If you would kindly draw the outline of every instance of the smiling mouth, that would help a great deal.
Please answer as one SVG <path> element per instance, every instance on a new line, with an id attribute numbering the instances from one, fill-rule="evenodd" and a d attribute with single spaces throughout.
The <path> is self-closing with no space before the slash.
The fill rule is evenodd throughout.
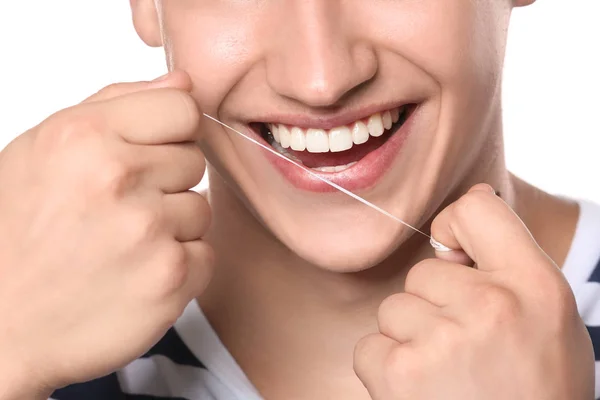
<path id="1" fill-rule="evenodd" d="M 337 127 L 328 130 L 311 128 L 307 129 L 283 124 L 265 123 L 255 123 L 250 126 L 256 132 L 279 153 L 307 167 L 323 173 L 336 173 L 351 168 L 369 154 L 379 148 L 402 127 L 416 106 L 411 103 L 388 111 L 376 113 L 364 119 L 356 121 L 351 124 Z"/>

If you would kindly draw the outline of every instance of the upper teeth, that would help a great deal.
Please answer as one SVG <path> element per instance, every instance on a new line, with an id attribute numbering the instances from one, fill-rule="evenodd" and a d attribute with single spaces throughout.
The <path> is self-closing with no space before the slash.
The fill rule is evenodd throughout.
<path id="1" fill-rule="evenodd" d="M 317 129 L 305 129 L 297 127 L 291 127 L 281 124 L 268 124 L 269 128 L 275 141 L 279 143 L 283 148 L 290 148 L 296 151 L 307 151 L 313 153 L 338 152 L 344 151 L 350 149 L 354 145 L 364 144 L 368 140 L 370 136 L 377 137 L 381 136 L 385 131 L 391 128 L 394 123 L 398 122 L 400 115 L 404 108 L 397 108 L 392 110 L 374 114 L 364 121 L 357 121 L 349 126 L 341 126 L 329 130 Z"/>

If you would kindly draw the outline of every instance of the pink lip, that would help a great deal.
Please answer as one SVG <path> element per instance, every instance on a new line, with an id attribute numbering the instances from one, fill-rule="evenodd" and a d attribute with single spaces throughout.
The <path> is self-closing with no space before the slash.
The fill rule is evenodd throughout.
<path id="1" fill-rule="evenodd" d="M 375 114 L 399 108 L 408 104 L 415 104 L 414 100 L 386 105 L 377 105 L 368 107 L 353 111 L 346 111 L 337 115 L 317 116 L 311 116 L 295 114 L 282 114 L 264 115 L 248 119 L 249 121 L 265 123 L 280 124 L 299 127 L 305 129 L 311 128 L 328 130 L 337 127 L 351 124 L 357 121 L 366 119 Z"/>
<path id="2" fill-rule="evenodd" d="M 314 173 L 329 181 L 337 184 L 348 190 L 356 191 L 368 189 L 377 183 L 389 169 L 412 130 L 413 122 L 418 110 L 418 106 L 397 131 L 380 147 L 370 153 L 358 162 L 346 170 L 339 172 L 328 173 L 313 170 Z M 322 193 L 337 191 L 333 187 L 313 176 L 297 166 L 282 159 L 271 153 L 265 151 L 265 156 L 284 177 L 298 189 Z M 250 129 L 252 136 L 258 136 Z"/>

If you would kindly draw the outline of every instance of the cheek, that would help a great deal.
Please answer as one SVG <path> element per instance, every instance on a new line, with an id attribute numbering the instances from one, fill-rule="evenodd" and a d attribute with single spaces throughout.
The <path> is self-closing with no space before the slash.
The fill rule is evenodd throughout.
<path id="1" fill-rule="evenodd" d="M 257 37 L 255 20 L 260 18 L 249 11 L 246 18 L 236 18 L 234 13 L 244 11 L 229 8 L 214 1 L 205 6 L 199 5 L 200 1 L 178 0 L 167 5 L 163 11 L 163 27 L 167 60 L 172 68 L 184 70 L 189 73 L 194 83 L 194 95 L 202 111 L 216 115 L 220 104 L 234 86 L 245 74 L 252 65 L 256 55 L 260 54 L 260 42 Z"/>
<path id="2" fill-rule="evenodd" d="M 418 1 L 397 2 L 397 12 L 386 12 L 367 7 L 362 11 L 372 14 L 367 18 L 382 20 L 378 37 L 387 39 L 381 45 L 390 51 L 399 54 L 421 70 L 437 84 L 436 94 L 429 100 L 432 106 L 429 120 L 434 122 L 432 143 L 419 142 L 418 154 L 429 154 L 429 163 L 425 170 L 437 173 L 435 180 L 448 183 L 444 187 L 456 187 L 471 169 L 475 162 L 496 148 L 493 144 L 498 140 L 500 131 L 496 127 L 496 115 L 499 108 L 499 93 L 507 27 L 510 15 L 509 2 L 502 0 L 424 0 Z"/>
<path id="3" fill-rule="evenodd" d="M 441 1 L 426 0 L 403 3 L 395 13 L 381 13 L 374 18 L 385 21 L 381 26 L 388 30 L 379 36 L 390 38 L 389 47 L 395 48 L 412 63 L 420 67 L 443 87 L 472 86 L 474 82 L 481 84 L 497 80 L 500 73 L 504 50 L 504 43 L 510 10 L 507 6 L 502 6 L 507 1 L 487 0 L 467 0 Z"/>

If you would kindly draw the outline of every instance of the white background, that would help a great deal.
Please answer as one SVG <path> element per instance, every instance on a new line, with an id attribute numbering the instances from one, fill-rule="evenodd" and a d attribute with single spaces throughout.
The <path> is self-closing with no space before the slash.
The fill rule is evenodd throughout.
<path id="1" fill-rule="evenodd" d="M 600 201 L 600 120 L 600 0 L 539 0 L 533 7 L 515 10 L 510 35 L 504 86 L 505 130 L 508 163 L 511 170 L 525 179 L 551 192 Z M 146 48 L 136 36 L 131 24 L 127 1 L 35 0 L 4 0 L 0 6 L 0 58 L 0 149 L 17 135 L 38 123 L 54 111 L 76 103 L 109 83 L 150 79 L 165 72 L 162 50 Z"/>

